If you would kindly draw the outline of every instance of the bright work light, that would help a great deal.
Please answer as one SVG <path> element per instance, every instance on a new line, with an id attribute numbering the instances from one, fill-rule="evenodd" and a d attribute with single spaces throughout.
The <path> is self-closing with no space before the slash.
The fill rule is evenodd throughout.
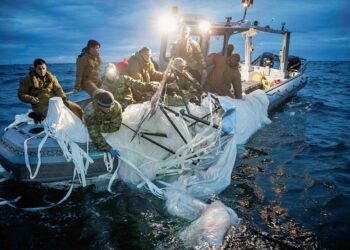
<path id="1" fill-rule="evenodd" d="M 199 28 L 201 32 L 208 32 L 210 28 L 211 25 L 210 24 L 208 21 L 201 21 L 199 24 Z"/>
<path id="2" fill-rule="evenodd" d="M 164 33 L 168 33 L 176 31 L 178 27 L 177 23 L 174 17 L 170 15 L 165 15 L 158 18 L 158 26 L 160 31 Z"/>

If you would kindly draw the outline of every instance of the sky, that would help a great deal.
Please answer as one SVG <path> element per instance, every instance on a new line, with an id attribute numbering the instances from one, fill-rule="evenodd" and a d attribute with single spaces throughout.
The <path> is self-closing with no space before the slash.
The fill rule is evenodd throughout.
<path id="1" fill-rule="evenodd" d="M 230 16 L 236 21 L 242 19 L 243 11 L 240 0 L 181 0 L 177 1 L 163 0 L 107 0 L 103 1 L 97 0 L 0 0 L 0 64 L 31 64 L 34 59 L 39 57 L 44 59 L 49 63 L 73 63 L 78 55 L 89 39 L 98 40 L 101 44 L 100 54 L 104 62 L 116 62 L 128 57 L 142 47 L 147 46 L 151 48 L 155 58 L 158 54 L 161 34 L 158 30 L 157 21 L 159 16 L 170 11 L 171 6 L 178 5 L 180 14 L 190 14 L 207 16 L 213 21 L 225 21 L 225 17 Z M 262 26 L 269 25 L 273 28 L 280 28 L 282 20 L 286 22 L 286 28 L 292 32 L 290 50 L 290 54 L 297 55 L 312 61 L 350 61 L 350 0 L 255 0 L 253 5 L 248 11 L 247 20 L 258 20 Z M 238 52 L 241 49 L 236 45 Z M 259 41 L 263 44 L 264 40 Z"/>

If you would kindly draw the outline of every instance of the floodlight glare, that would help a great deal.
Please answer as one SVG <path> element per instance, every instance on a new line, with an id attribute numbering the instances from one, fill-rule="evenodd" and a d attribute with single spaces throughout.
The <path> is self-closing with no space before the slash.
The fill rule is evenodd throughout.
<path id="1" fill-rule="evenodd" d="M 201 32 L 208 32 L 211 26 L 209 22 L 207 21 L 201 21 L 199 24 L 199 28 Z"/>
<path id="2" fill-rule="evenodd" d="M 170 15 L 165 15 L 158 18 L 158 24 L 159 30 L 163 33 L 168 33 L 176 31 L 178 27 L 177 23 L 174 17 Z"/>

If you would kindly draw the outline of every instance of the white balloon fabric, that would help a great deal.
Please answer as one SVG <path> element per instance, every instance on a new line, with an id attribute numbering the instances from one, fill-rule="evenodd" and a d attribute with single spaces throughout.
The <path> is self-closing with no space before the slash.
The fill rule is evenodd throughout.
<path id="1" fill-rule="evenodd" d="M 168 116 L 179 129 L 183 138 L 179 135 L 161 110 L 157 110 L 153 118 L 143 122 L 142 131 L 158 134 L 164 134 L 168 137 L 151 137 L 174 152 L 173 154 L 151 143 L 140 136 L 130 141 L 139 122 L 150 107 L 149 103 L 138 104 L 129 106 L 123 113 L 123 121 L 124 125 L 118 132 L 111 134 L 106 134 L 105 137 L 112 147 L 119 150 L 122 156 L 129 159 L 130 163 L 122 162 L 118 174 L 119 178 L 128 183 L 138 187 L 147 186 L 146 183 L 172 175 L 172 182 L 159 181 L 164 186 L 161 190 L 157 188 L 155 195 L 159 196 L 166 200 L 166 206 L 169 213 L 184 218 L 195 221 L 180 235 L 188 248 L 206 242 L 212 245 L 221 245 L 226 230 L 232 225 L 236 225 L 241 221 L 232 209 L 225 207 L 222 203 L 218 202 L 208 205 L 197 198 L 205 199 L 224 190 L 230 183 L 232 170 L 234 166 L 237 151 L 236 144 L 245 143 L 251 135 L 264 125 L 271 123 L 267 116 L 268 102 L 266 95 L 263 91 L 256 91 L 246 96 L 241 100 L 234 99 L 227 97 L 218 97 L 221 105 L 227 113 L 213 113 L 213 108 L 210 97 L 203 100 L 201 107 L 189 103 L 189 108 L 192 114 L 201 117 L 210 113 L 210 126 L 204 125 L 199 123 L 195 126 L 190 128 L 187 121 L 179 112 L 177 116 L 169 111 Z M 212 128 L 214 124 L 221 124 L 219 129 Z M 178 111 L 184 107 L 173 109 Z"/>

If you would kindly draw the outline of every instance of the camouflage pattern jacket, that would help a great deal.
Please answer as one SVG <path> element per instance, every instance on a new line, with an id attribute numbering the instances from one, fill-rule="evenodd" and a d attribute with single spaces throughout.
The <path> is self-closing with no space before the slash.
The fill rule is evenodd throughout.
<path id="1" fill-rule="evenodd" d="M 178 81 L 178 84 L 180 84 L 181 89 L 187 91 L 201 91 L 202 88 L 201 87 L 200 83 L 186 70 L 185 70 L 181 72 L 177 71 L 174 72 L 177 77 Z"/>
<path id="2" fill-rule="evenodd" d="M 151 86 L 140 81 L 135 80 L 132 78 L 128 76 L 124 75 L 120 75 L 116 80 L 112 81 L 106 80 L 108 79 L 103 79 L 103 80 L 101 88 L 108 91 L 112 93 L 115 99 L 116 100 L 120 103 L 123 109 L 124 110 L 128 105 L 136 103 L 135 99 L 134 101 L 132 90 L 134 91 L 138 91 L 141 93 L 145 93 L 152 90 Z"/>
<path id="3" fill-rule="evenodd" d="M 125 72 L 125 74 L 135 79 L 145 83 L 149 83 L 151 81 L 161 81 L 163 77 L 163 73 L 159 71 L 155 70 L 154 64 L 153 64 L 150 59 L 148 62 L 145 62 L 141 55 L 137 52 L 129 58 L 128 62 L 128 66 Z M 138 102 L 144 101 L 143 98 L 143 94 L 139 91 L 135 89 L 136 90 L 132 89 L 134 100 Z"/>
<path id="4" fill-rule="evenodd" d="M 35 104 L 32 104 L 32 108 L 34 112 L 41 114 L 46 116 L 49 100 L 50 98 L 55 96 L 62 97 L 66 97 L 64 92 L 55 75 L 54 75 L 47 71 L 46 75 L 43 77 L 38 76 L 33 69 L 30 69 L 29 75 L 26 76 L 20 79 L 18 92 L 18 96 L 20 100 L 26 103 L 32 103 L 33 96 L 39 98 L 39 103 Z"/>
<path id="5" fill-rule="evenodd" d="M 100 152 L 106 152 L 110 151 L 112 147 L 108 144 L 102 135 L 102 133 L 110 133 L 118 131 L 121 125 L 122 121 L 122 111 L 121 106 L 118 102 L 109 113 L 105 113 L 99 108 L 97 103 L 94 101 L 87 105 L 84 111 L 84 121 L 86 126 L 87 126 L 90 137 L 93 143 Z"/>
<path id="6" fill-rule="evenodd" d="M 97 85 L 95 86 L 100 86 L 100 66 L 102 62 L 101 58 L 98 56 L 94 56 L 90 54 L 87 52 L 87 48 L 84 48 L 81 53 L 78 57 L 76 61 L 76 79 L 75 86 L 74 88 L 78 90 L 84 89 L 84 84 L 85 86 L 86 82 L 91 81 Z"/>
<path id="7" fill-rule="evenodd" d="M 199 44 L 195 41 L 191 39 L 187 39 L 185 40 L 177 40 L 173 45 L 171 49 L 171 56 L 175 58 L 180 57 L 184 59 L 187 63 L 188 67 L 193 70 L 198 70 L 206 68 L 206 63 Z"/>

